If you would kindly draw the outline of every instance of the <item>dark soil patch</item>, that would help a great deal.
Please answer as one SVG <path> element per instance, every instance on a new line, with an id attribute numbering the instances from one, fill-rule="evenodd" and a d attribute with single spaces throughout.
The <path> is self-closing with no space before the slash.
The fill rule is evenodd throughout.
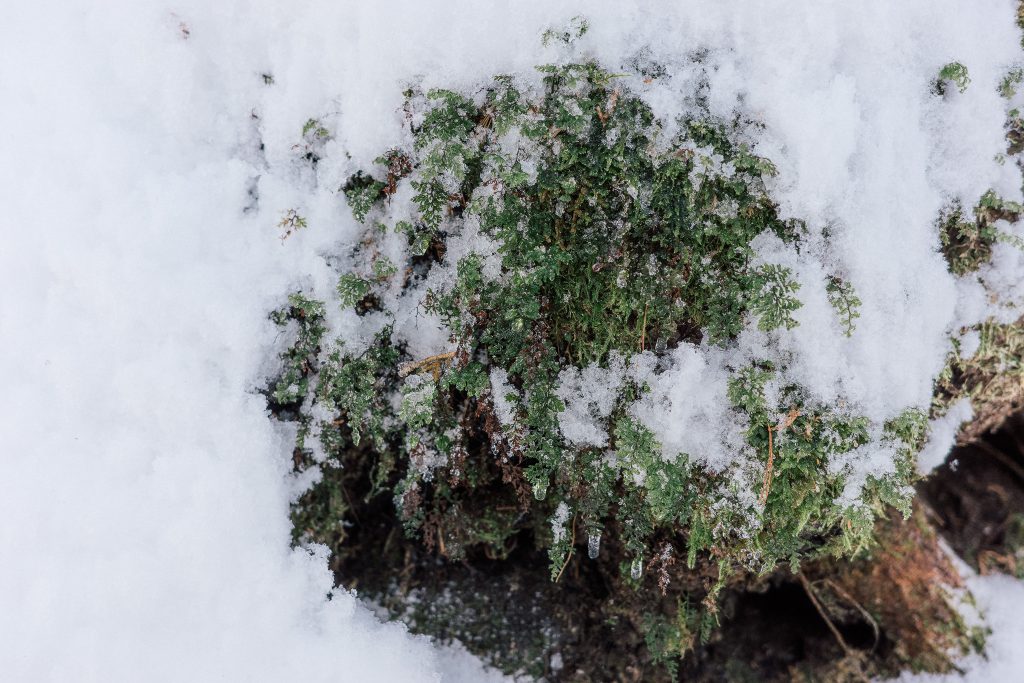
<path id="1" fill-rule="evenodd" d="M 948 462 L 919 487 L 925 513 L 918 512 L 907 522 L 894 512 L 879 523 L 880 549 L 873 557 L 855 562 L 806 564 L 803 579 L 782 568 L 768 577 L 739 576 L 721 592 L 718 628 L 675 663 L 680 681 L 857 681 L 868 675 L 893 675 L 906 667 L 940 670 L 949 666 L 943 653 L 956 642 L 951 630 L 930 632 L 920 624 L 946 625 L 954 617 L 936 587 L 958 580 L 935 542 L 934 525 L 960 555 L 983 571 L 1012 571 L 1024 528 L 1024 430 L 1024 417 L 1016 417 L 1002 430 L 974 445 L 955 449 Z M 617 530 L 609 527 L 597 559 L 587 558 L 584 533 L 557 584 L 552 581 L 548 554 L 534 546 L 534 528 L 527 522 L 506 542 L 507 554 L 500 558 L 469 545 L 457 562 L 405 534 L 390 495 L 371 495 L 371 471 L 366 454 L 354 454 L 345 464 L 340 482 L 351 524 L 333 538 L 319 538 L 333 547 L 332 566 L 339 584 L 355 590 L 419 632 L 445 640 L 457 640 L 502 670 L 521 673 L 527 680 L 635 682 L 672 680 L 668 665 L 654 661 L 646 638 L 651 616 L 672 619 L 681 600 L 699 604 L 716 569 L 709 563 L 687 570 L 681 561 L 661 568 L 649 566 L 638 588 L 628 584 L 618 564 L 626 552 L 616 546 Z M 664 538 L 658 542 L 685 548 L 683 539 Z"/>
<path id="2" fill-rule="evenodd" d="M 920 485 L 919 494 L 928 506 L 929 515 L 937 529 L 959 556 L 983 573 L 998 571 L 1020 574 L 1023 569 L 1015 558 L 1024 543 L 1024 415 L 1018 414 L 1008 419 L 1000 430 L 983 436 L 971 444 L 954 449 L 945 463 Z"/>
<path id="3" fill-rule="evenodd" d="M 744 682 L 788 681 L 800 678 L 801 674 L 809 680 L 819 680 L 823 671 L 833 672 L 836 662 L 844 659 L 845 655 L 823 617 L 817 610 L 801 583 L 787 572 L 778 574 L 762 592 L 737 592 L 727 597 L 723 610 L 725 617 L 721 628 L 708 643 L 700 647 L 684 661 L 680 674 L 681 680 Z M 853 619 L 848 623 L 832 621 L 849 645 L 864 650 L 873 646 L 873 632 L 868 624 Z"/>

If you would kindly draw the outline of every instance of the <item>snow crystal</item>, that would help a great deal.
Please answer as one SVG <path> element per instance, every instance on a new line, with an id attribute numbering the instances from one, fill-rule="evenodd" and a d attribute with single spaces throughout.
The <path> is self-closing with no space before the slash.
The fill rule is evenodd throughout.
<path id="1" fill-rule="evenodd" d="M 495 413 L 499 421 L 505 428 L 514 424 L 515 410 L 515 405 L 508 397 L 518 395 L 517 390 L 509 383 L 507 371 L 494 365 L 490 371 L 491 396 Z"/>
<path id="2" fill-rule="evenodd" d="M 1000 323 L 1007 324 L 1016 321 L 1024 312 L 1024 250 L 1015 245 L 998 241 L 993 247 L 991 261 L 980 268 L 979 279 L 988 293 L 998 293 L 998 299 L 993 303 L 991 294 L 985 299 L 986 306 L 978 320 L 990 316 Z M 1019 236 L 1019 225 L 1011 233 Z"/>
<path id="3" fill-rule="evenodd" d="M 963 333 L 959 339 L 959 358 L 966 360 L 972 358 L 977 352 L 981 344 L 981 335 L 979 330 L 971 329 Z"/>
<path id="4" fill-rule="evenodd" d="M 918 470 L 922 475 L 927 474 L 943 463 L 955 443 L 956 438 L 962 424 L 970 421 L 973 417 L 973 411 L 970 399 L 965 397 L 954 402 L 943 416 L 930 421 L 928 441 L 918 456 L 917 463 Z"/>
<path id="5" fill-rule="evenodd" d="M 566 407 L 558 415 L 560 431 L 566 440 L 576 445 L 603 447 L 608 444 L 608 436 L 604 423 L 615 407 L 625 372 L 625 362 L 621 354 L 612 353 L 605 369 L 594 363 L 581 370 L 570 365 L 560 372 L 556 394 Z"/>
<path id="6" fill-rule="evenodd" d="M 992 160 L 1004 149 L 1004 108 L 995 85 L 1021 53 L 1011 0 L 869 0 L 860 3 L 692 2 L 655 5 L 615 2 L 450 2 L 257 4 L 238 2 L 44 2 L 5 6 L 0 81 L 9 95 L 1 109 L 5 243 L 0 253 L 3 405 L 0 411 L 0 555 L 0 672 L 8 680 L 482 680 L 479 665 L 443 656 L 396 626 L 382 626 L 354 597 L 333 589 L 325 552 L 289 549 L 289 435 L 269 422 L 259 388 L 278 333 L 265 317 L 292 288 L 323 297 L 333 290 L 337 272 L 327 257 L 359 242 L 360 231 L 335 191 L 346 177 L 404 139 L 400 93 L 410 84 L 470 89 L 497 72 L 531 74 L 536 61 L 558 58 L 560 47 L 537 49 L 539 29 L 585 12 L 592 28 L 580 41 L 584 54 L 618 66 L 644 52 L 667 67 L 667 76 L 633 84 L 671 129 L 676 115 L 692 111 L 694 85 L 703 81 L 711 113 L 731 120 L 736 112 L 764 127 L 749 142 L 780 169 L 769 188 L 784 215 L 806 219 L 810 235 L 799 253 L 763 240 L 760 257 L 790 266 L 801 286 L 796 329 L 766 334 L 749 327 L 728 352 L 680 344 L 660 367 L 642 353 L 629 364 L 653 389 L 630 411 L 656 434 L 669 457 L 682 452 L 722 468 L 735 458 L 738 429 L 724 396 L 727 369 L 746 359 L 776 360 L 822 404 L 843 402 L 878 425 L 909 407 L 926 408 L 953 331 L 990 317 L 1014 319 L 1024 298 L 1024 257 L 1008 243 L 994 246 L 992 263 L 973 278 L 953 278 L 942 261 L 933 220 L 951 199 L 970 207 L 988 187 L 1019 200 L 1019 170 Z M 399 320 L 328 309 L 329 332 L 359 350 L 390 322 L 417 357 L 448 349 L 445 332 L 413 297 L 397 300 Z M 1011 680 L 1019 673 L 1021 587 L 990 576 L 973 584 L 994 625 L 987 680 Z M 852 284 L 863 303 L 853 336 L 845 338 L 819 289 L 830 274 Z M 965 92 L 935 97 L 930 86 L 943 63 L 964 62 L 973 80 Z M 330 131 L 315 169 L 296 147 L 308 118 L 317 116 Z M 575 403 L 568 430 L 596 442 L 604 403 Z M 860 473 L 880 467 L 881 440 L 841 465 Z M 292 208 L 309 223 L 282 242 L 274 224 Z M 950 428 L 933 426 L 934 463 Z"/>
<path id="7" fill-rule="evenodd" d="M 570 512 L 568 507 L 564 501 L 559 503 L 550 521 L 554 544 L 559 544 L 567 539 L 567 531 L 566 524 L 569 520 Z"/>
<path id="8" fill-rule="evenodd" d="M 653 432 L 661 446 L 664 457 L 673 459 L 681 454 L 702 462 L 712 469 L 721 470 L 735 461 L 743 451 L 743 437 L 741 425 L 732 417 L 727 392 L 729 372 L 723 363 L 723 355 L 719 352 L 683 343 L 666 354 L 662 368 L 656 371 L 651 363 L 652 353 L 640 354 L 636 362 L 630 361 L 629 376 L 639 384 L 646 385 L 651 389 L 630 407 L 630 413 Z"/>
<path id="9" fill-rule="evenodd" d="M 835 454 L 828 464 L 829 473 L 845 475 L 844 489 L 835 502 L 840 508 L 853 508 L 862 506 L 861 493 L 870 476 L 878 477 L 892 473 L 895 469 L 895 461 L 899 452 L 897 446 L 891 443 L 879 442 L 876 437 L 872 442 L 849 451 Z"/>

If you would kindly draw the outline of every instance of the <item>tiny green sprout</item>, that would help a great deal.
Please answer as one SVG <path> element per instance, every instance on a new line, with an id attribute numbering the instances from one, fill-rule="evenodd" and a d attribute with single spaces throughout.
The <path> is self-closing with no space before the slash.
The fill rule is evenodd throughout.
<path id="1" fill-rule="evenodd" d="M 792 314 L 803 305 L 795 296 L 801 286 L 790 278 L 791 269 L 773 264 L 767 264 L 755 273 L 754 280 L 759 290 L 752 302 L 752 310 L 759 317 L 758 328 L 768 331 L 781 327 L 788 329 L 796 327 L 797 323 Z"/>
<path id="2" fill-rule="evenodd" d="M 271 388 L 270 398 L 276 405 L 288 405 L 300 402 L 308 393 L 310 369 L 321 347 L 322 340 L 326 331 L 325 320 L 325 308 L 322 302 L 310 299 L 300 294 L 293 294 L 288 297 L 288 305 L 273 312 L 270 317 L 277 325 L 283 328 L 292 322 L 297 326 L 298 332 L 292 346 L 280 355 L 283 365 L 282 371 Z"/>
<path id="3" fill-rule="evenodd" d="M 350 177 L 340 189 L 344 195 L 354 217 L 361 222 L 365 220 L 368 214 L 376 202 L 383 197 L 386 184 L 362 172 L 358 172 Z"/>
<path id="4" fill-rule="evenodd" d="M 375 278 L 379 281 L 383 281 L 388 279 L 398 271 L 397 267 L 390 259 L 385 256 L 380 256 L 373 261 L 372 267 Z"/>
<path id="5" fill-rule="evenodd" d="M 1017 88 L 1024 80 L 1024 68 L 1019 67 L 1015 67 L 1006 74 L 1000 83 L 999 92 L 1002 97 L 1009 99 L 1016 95 Z M 1011 112 L 1012 117 L 1015 112 Z"/>
<path id="6" fill-rule="evenodd" d="M 951 62 L 942 67 L 939 73 L 935 86 L 936 92 L 940 95 L 944 95 L 946 91 L 946 83 L 953 83 L 958 89 L 961 94 L 965 92 L 971 80 L 966 66 L 959 62 Z"/>
<path id="7" fill-rule="evenodd" d="M 850 337 L 855 329 L 854 321 L 860 317 L 859 308 L 862 302 L 857 296 L 851 283 L 847 282 L 836 276 L 829 276 L 826 285 L 828 300 L 835 310 L 843 327 L 845 336 Z"/>
<path id="8" fill-rule="evenodd" d="M 370 283 L 357 275 L 350 273 L 345 273 L 339 279 L 337 287 L 337 291 L 340 305 L 346 308 L 355 306 L 369 294 L 370 290 Z"/>
<path id="9" fill-rule="evenodd" d="M 552 28 L 544 31 L 541 38 L 543 46 L 548 46 L 551 42 L 555 41 L 565 45 L 569 45 L 586 34 L 589 29 L 589 23 L 583 16 L 576 16 L 571 19 L 567 28 L 559 30 Z"/>
<path id="10" fill-rule="evenodd" d="M 325 139 L 330 137 L 330 133 L 317 118 L 309 118 L 303 126 L 302 131 L 302 136 L 307 139 Z M 271 76 L 271 81 L 273 80 Z"/>
<path id="11" fill-rule="evenodd" d="M 395 232 L 403 234 L 407 237 L 411 252 L 415 256 L 421 256 L 425 254 L 431 243 L 434 233 L 422 225 L 416 225 L 407 221 L 398 221 L 395 226 Z"/>

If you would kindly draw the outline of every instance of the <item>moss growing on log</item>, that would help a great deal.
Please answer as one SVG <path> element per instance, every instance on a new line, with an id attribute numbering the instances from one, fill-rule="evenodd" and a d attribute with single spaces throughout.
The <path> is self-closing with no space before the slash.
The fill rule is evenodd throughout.
<path id="1" fill-rule="evenodd" d="M 269 397 L 275 414 L 298 422 L 295 470 L 318 469 L 321 478 L 294 506 L 295 540 L 327 543 L 338 575 L 419 630 L 459 640 L 503 669 L 563 680 L 693 678 L 745 668 L 760 678 L 887 675 L 903 668 L 946 671 L 977 635 L 958 617 L 956 577 L 919 515 L 910 516 L 915 456 L 926 436 L 926 415 L 911 409 L 879 426 L 841 406 L 816 403 L 783 362 L 755 358 L 723 365 L 722 405 L 741 428 L 724 463 L 673 447 L 657 431 L 655 386 L 687 350 L 726 348 L 745 328 L 768 332 L 794 328 L 802 292 L 788 266 L 761 262 L 754 241 L 767 238 L 798 248 L 809 234 L 802 222 L 782 219 L 764 184 L 777 170 L 744 142 L 756 123 L 702 113 L 666 123 L 629 89 L 629 76 L 586 62 L 542 66 L 539 88 L 499 75 L 475 95 L 448 90 L 406 93 L 410 147 L 390 150 L 339 188 L 365 232 L 339 280 L 336 300 L 321 302 L 295 295 L 274 319 L 294 334 Z M 757 591 L 796 591 L 826 648 L 802 669 L 752 663 L 717 647 L 726 621 Z M 939 225 L 952 272 L 976 271 L 1000 236 L 994 221 L 1019 214 L 1019 209 L 986 194 L 972 222 L 953 210 Z M 1015 349 L 1017 327 L 983 328 L 986 351 L 952 366 L 942 380 L 943 400 L 989 391 Z M 444 329 L 448 344 L 434 353 L 414 355 L 394 326 L 409 318 L 409 302 Z M 373 342 L 360 344 L 327 337 L 327 306 L 349 309 L 376 324 Z M 850 283 L 829 274 L 822 288 L 845 335 L 852 335 L 861 303 Z M 889 458 L 882 474 L 859 477 L 851 462 L 870 445 Z M 593 642 L 616 642 L 614 654 L 595 658 Z M 873 646 L 847 635 L 873 632 Z M 882 599 L 895 585 L 899 599 Z"/>

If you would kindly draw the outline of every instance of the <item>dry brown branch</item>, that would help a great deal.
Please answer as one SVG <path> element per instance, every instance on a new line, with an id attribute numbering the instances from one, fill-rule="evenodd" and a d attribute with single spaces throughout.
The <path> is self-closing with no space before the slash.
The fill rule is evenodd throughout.
<path id="1" fill-rule="evenodd" d="M 773 474 L 774 461 L 773 438 L 773 426 L 767 426 L 768 434 L 769 456 L 763 480 L 762 490 L 759 499 L 759 505 L 764 506 L 767 500 L 770 490 Z"/>
<path id="2" fill-rule="evenodd" d="M 437 380 L 441 369 L 445 363 L 455 358 L 456 352 L 452 351 L 447 353 L 432 355 L 417 361 L 411 361 L 400 364 L 398 368 L 398 372 L 399 376 L 404 378 L 411 374 L 427 371 L 431 372 Z"/>

